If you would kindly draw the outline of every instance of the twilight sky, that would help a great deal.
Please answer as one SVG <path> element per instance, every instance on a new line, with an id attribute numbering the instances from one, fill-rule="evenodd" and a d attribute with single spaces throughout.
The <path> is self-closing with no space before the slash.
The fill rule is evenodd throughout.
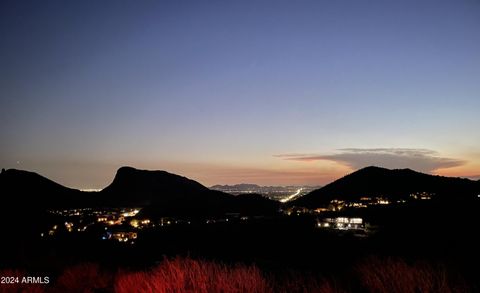
<path id="1" fill-rule="evenodd" d="M 451 176 L 480 177 L 480 4 L 478 0 L 340 1 L 257 1 L 159 1 L 147 0 L 23 1 L 0 1 L 0 167 L 31 170 L 72 188 L 101 188 L 110 183 L 117 168 L 126 165 L 147 169 L 161 169 L 187 176 L 206 185 L 245 182 L 263 184 L 324 184 L 363 166 L 376 165 L 392 168 L 409 167 L 420 171 Z"/>

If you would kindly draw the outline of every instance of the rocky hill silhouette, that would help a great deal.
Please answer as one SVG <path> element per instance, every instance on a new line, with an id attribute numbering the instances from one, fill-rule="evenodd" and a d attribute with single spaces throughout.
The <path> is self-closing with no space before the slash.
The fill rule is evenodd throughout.
<path id="1" fill-rule="evenodd" d="M 209 189 L 194 180 L 164 171 L 139 170 L 132 167 L 121 167 L 117 172 L 112 183 L 100 192 L 100 198 L 106 200 L 115 205 L 148 205 L 154 203 L 166 203 L 170 201 L 185 200 L 197 196 L 208 193 Z"/>
<path id="2" fill-rule="evenodd" d="M 65 187 L 36 173 L 32 172 L 14 169 L 10 169 L 0 173 L 0 190 L 2 194 L 2 199 L 5 206 L 10 206 L 21 205 L 25 208 L 34 207 L 51 207 L 49 208 L 77 205 L 84 201 L 89 201 L 88 194 L 85 194 L 78 190 Z"/>
<path id="3" fill-rule="evenodd" d="M 435 198 L 450 201 L 475 198 L 480 192 L 480 182 L 462 178 L 456 178 L 439 176 L 426 174 L 414 171 L 410 169 L 389 169 L 371 166 L 354 172 L 327 185 L 289 203 L 290 205 L 309 207 L 317 207 L 327 203 L 333 199 L 350 200 L 357 200 L 365 196 L 381 196 L 392 199 L 404 198 L 412 193 L 419 192 L 427 192 L 435 194 Z"/>

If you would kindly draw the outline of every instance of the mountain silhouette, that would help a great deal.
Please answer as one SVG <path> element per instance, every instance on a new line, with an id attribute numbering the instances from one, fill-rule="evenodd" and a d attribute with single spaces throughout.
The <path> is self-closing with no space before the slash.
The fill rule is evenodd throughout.
<path id="1" fill-rule="evenodd" d="M 185 216 L 218 215 L 228 213 L 257 214 L 270 213 L 276 210 L 278 203 L 258 195 L 246 197 L 234 196 L 223 192 L 212 190 L 193 180 L 174 174 L 163 171 L 140 170 L 130 167 L 123 167 L 118 170 L 112 183 L 100 192 L 100 198 L 107 205 L 134 206 L 143 206 L 140 216 L 152 218 L 163 216 Z"/>
<path id="2" fill-rule="evenodd" d="M 121 167 L 117 172 L 115 177 L 112 183 L 100 192 L 100 198 L 110 201 L 114 204 L 120 204 L 124 203 L 130 205 L 134 204 L 139 205 L 146 205 L 154 203 L 165 202 L 179 199 L 183 200 L 187 197 L 197 196 L 200 194 L 208 193 L 209 189 L 194 180 L 164 171 L 159 171 L 141 170 L 130 167 Z"/>
<path id="3" fill-rule="evenodd" d="M 44 228 L 51 215 L 45 210 L 69 207 L 76 207 L 91 206 L 92 200 L 92 194 L 88 193 L 84 193 L 78 190 L 67 188 L 36 173 L 21 170 L 9 169 L 0 173 L 0 190 L 2 202 L 2 211 L 0 214 L 0 228 L 4 234 L 13 239 L 22 239 L 27 242 L 39 236 L 34 234 Z"/>
<path id="4" fill-rule="evenodd" d="M 327 185 L 289 203 L 291 205 L 309 207 L 317 207 L 329 203 L 332 199 L 351 200 L 357 200 L 365 196 L 381 196 L 392 199 L 404 198 L 411 193 L 418 192 L 427 192 L 434 193 L 436 199 L 450 200 L 458 200 L 476 197 L 480 192 L 480 185 L 478 181 L 474 181 L 467 179 L 438 176 L 426 174 L 414 171 L 410 169 L 389 169 L 371 166 L 354 172 Z"/>
<path id="5" fill-rule="evenodd" d="M 87 201 L 88 195 L 84 195 L 81 191 L 65 187 L 36 173 L 32 172 L 14 169 L 10 169 L 0 173 L 0 190 L 2 194 L 3 203 L 10 206 L 21 205 L 25 208 L 34 207 L 60 207 L 80 204 L 80 201 Z"/>

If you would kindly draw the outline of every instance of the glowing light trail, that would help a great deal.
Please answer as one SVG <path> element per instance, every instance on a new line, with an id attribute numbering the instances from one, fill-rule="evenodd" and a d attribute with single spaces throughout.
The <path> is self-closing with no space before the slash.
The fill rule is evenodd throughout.
<path id="1" fill-rule="evenodd" d="M 284 198 L 279 201 L 283 203 L 284 203 L 289 201 L 293 199 L 299 195 L 303 189 L 304 188 L 299 188 L 295 193 Z"/>

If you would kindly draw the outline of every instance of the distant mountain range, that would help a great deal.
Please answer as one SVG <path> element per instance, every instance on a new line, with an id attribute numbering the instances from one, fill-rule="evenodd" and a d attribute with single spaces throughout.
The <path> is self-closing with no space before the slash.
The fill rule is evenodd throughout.
<path id="1" fill-rule="evenodd" d="M 252 184 L 242 183 L 241 184 L 227 185 L 214 185 L 209 188 L 216 190 L 217 189 L 237 189 L 241 190 L 256 189 L 262 187 L 256 184 Z"/>
<path id="2" fill-rule="evenodd" d="M 242 191 L 255 190 L 259 190 L 263 189 L 268 190 L 278 190 L 280 191 L 288 189 L 295 189 L 301 187 L 319 188 L 319 186 L 299 186 L 295 185 L 283 186 L 261 186 L 256 184 L 240 183 L 242 184 L 226 185 L 214 185 L 210 187 L 210 189 L 217 190 L 237 190 Z"/>
<path id="3" fill-rule="evenodd" d="M 328 204 L 332 199 L 347 200 L 358 200 L 362 197 L 369 196 L 380 196 L 392 199 L 404 198 L 412 193 L 419 192 L 427 192 L 435 194 L 435 199 L 452 201 L 476 198 L 480 193 L 480 182 L 462 178 L 457 178 L 438 176 L 421 173 L 408 169 L 397 169 L 391 170 L 372 166 L 361 169 L 350 174 L 289 203 L 291 205 L 313 208 Z"/>

